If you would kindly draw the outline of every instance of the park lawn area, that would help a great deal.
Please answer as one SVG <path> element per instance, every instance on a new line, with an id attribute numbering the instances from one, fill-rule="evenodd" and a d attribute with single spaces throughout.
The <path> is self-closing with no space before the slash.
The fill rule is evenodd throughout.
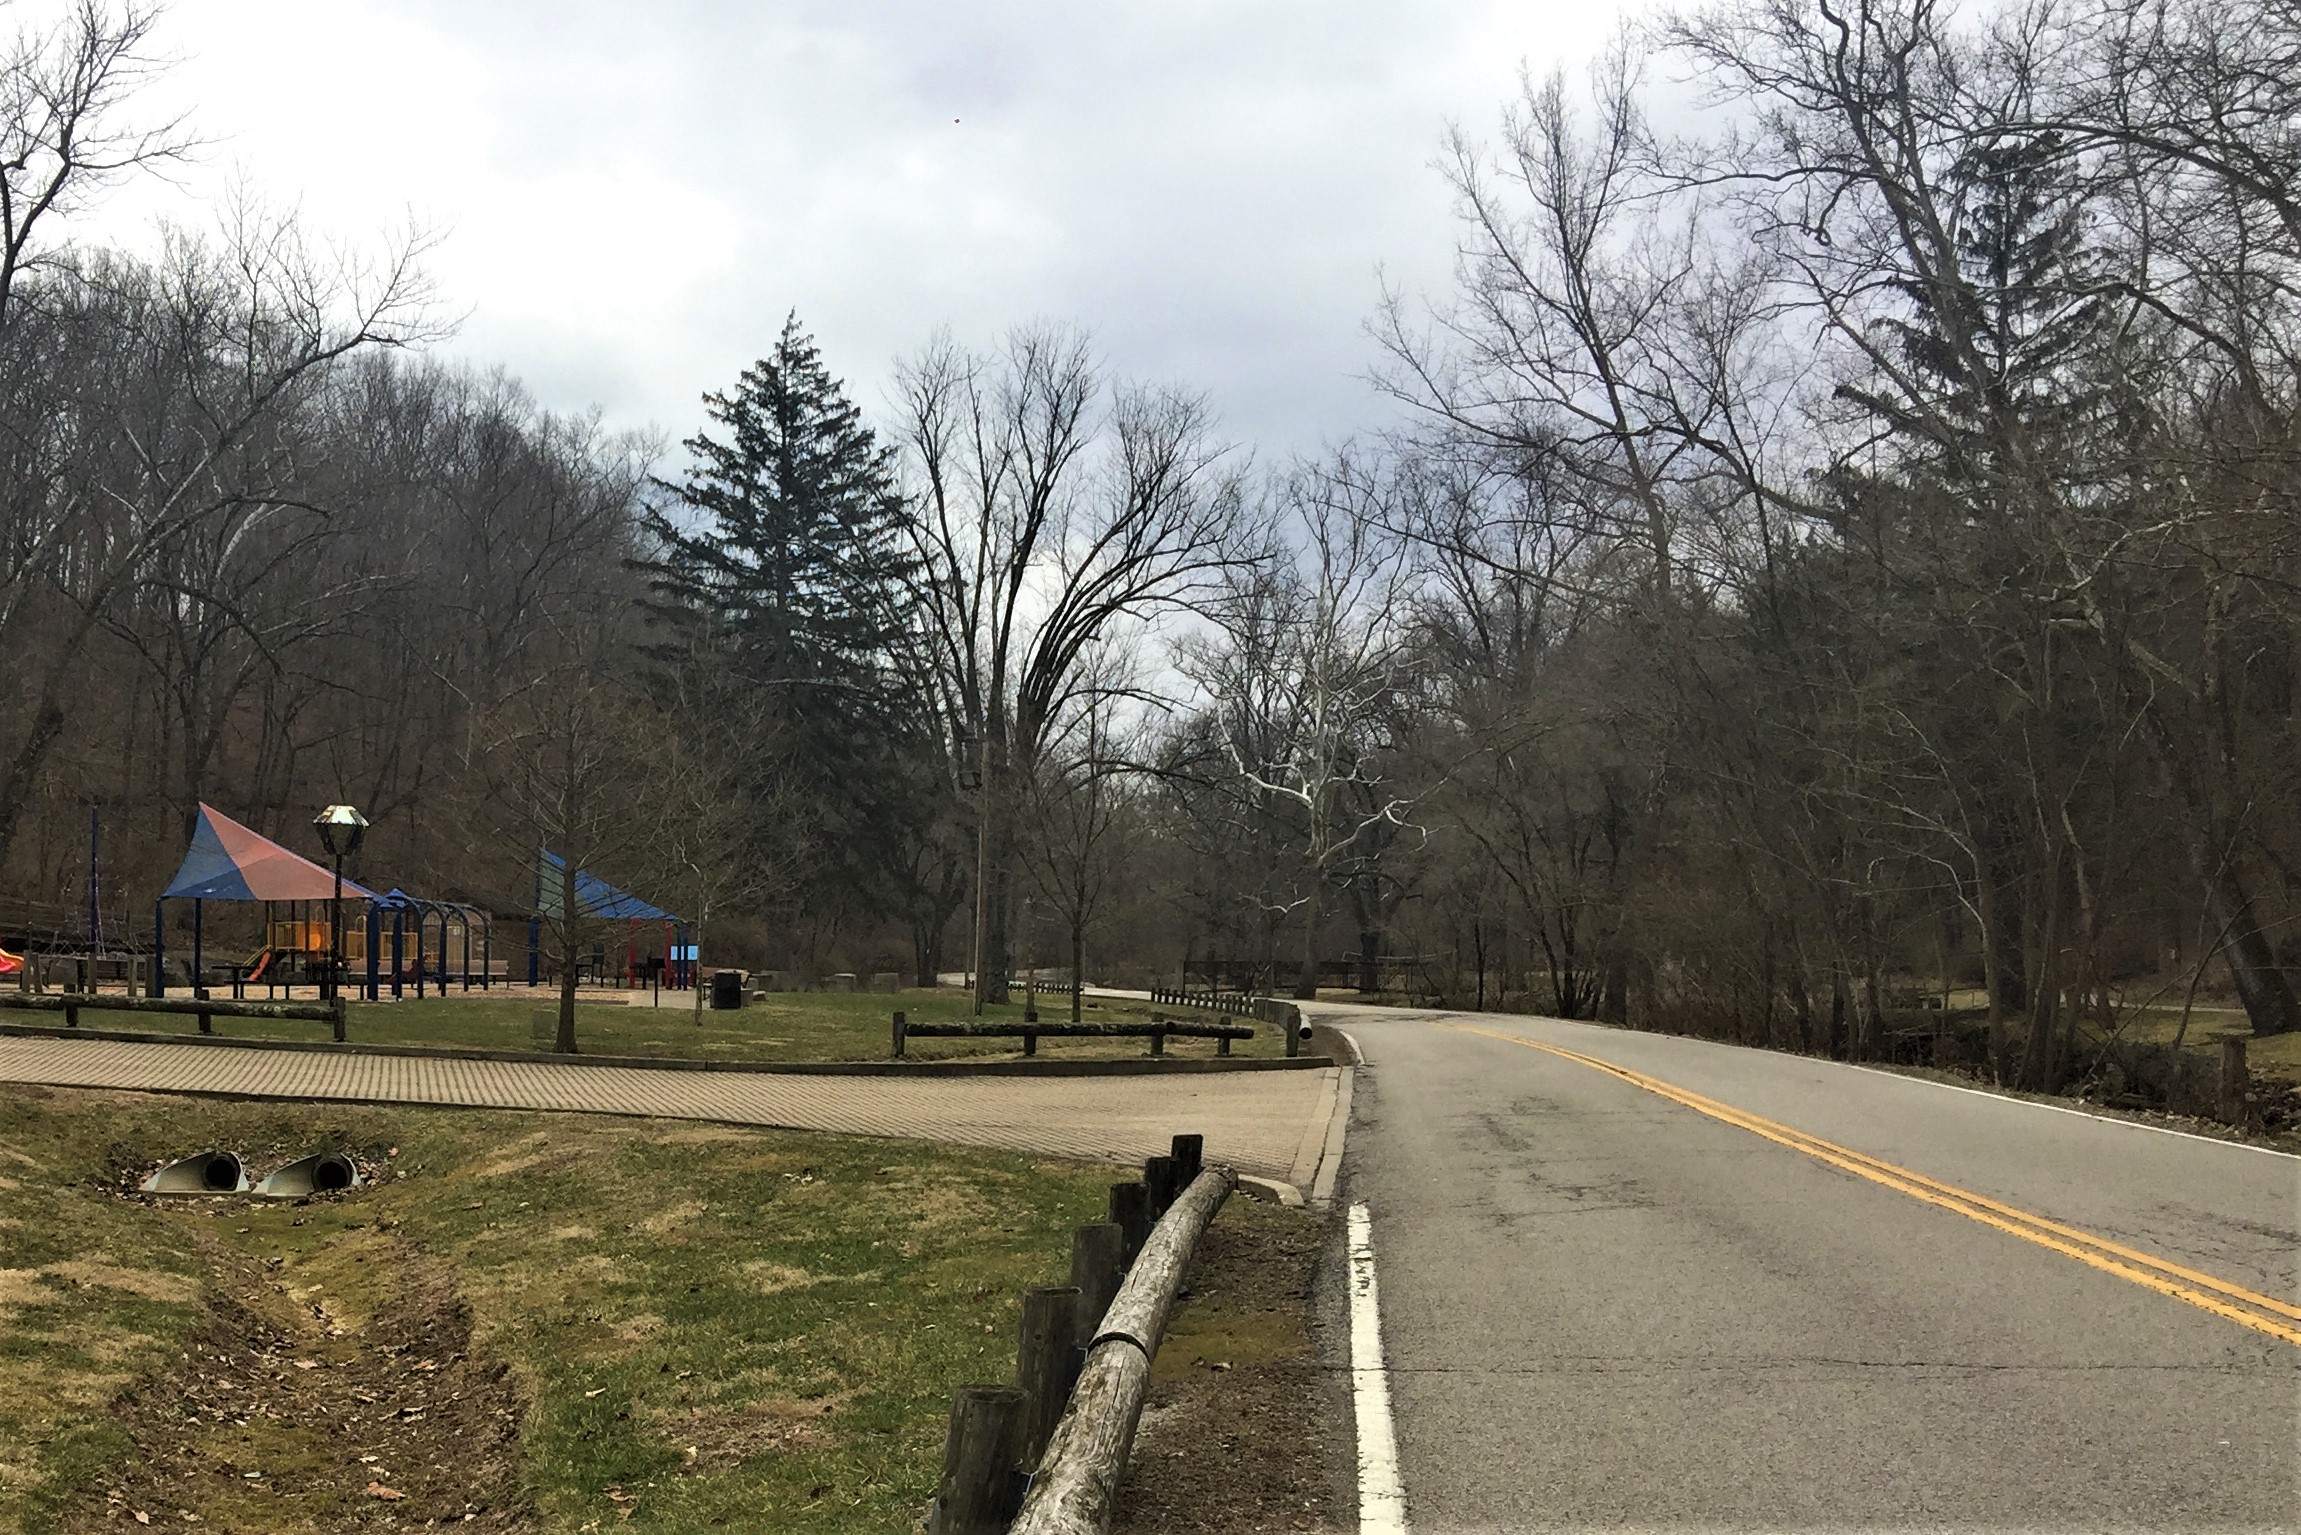
<path id="1" fill-rule="evenodd" d="M 265 1104 L 15 1086 L 0 1088 L 0 1526 L 9 1535 L 152 1527 L 295 1532 L 470 1521 L 473 1529 L 882 1531 L 915 1527 L 932 1496 L 951 1389 L 1011 1376 L 1018 1292 L 1066 1277 L 1071 1227 L 1101 1216 L 1109 1169 L 924 1144 L 563 1115 Z M 239 1151 L 255 1177 L 319 1145 L 351 1150 L 377 1179 L 347 1194 L 276 1205 L 242 1196 L 156 1201 L 123 1193 L 160 1158 L 212 1146 Z"/>
<path id="2" fill-rule="evenodd" d="M 973 1015 L 964 991 L 919 989 L 896 994 L 774 993 L 739 1010 L 719 1011 L 582 1001 L 578 1002 L 577 1049 L 591 1055 L 698 1059 L 771 1063 L 888 1060 L 893 1010 L 903 1009 L 912 1020 L 964 1020 Z M 521 1050 L 550 1048 L 533 1033 L 538 1011 L 556 1016 L 557 994 L 521 987 L 505 992 L 348 1004 L 347 1033 L 352 1043 Z M 1019 1059 L 1021 1039 L 920 1039 L 908 1042 L 907 1059 Z M 198 1027 L 191 1015 L 86 1009 L 81 1014 L 84 1027 L 191 1034 Z M 1039 1054 L 1059 1058 L 1115 1058 L 1147 1054 L 1146 1039 L 1040 1040 Z M 250 1018 L 217 1018 L 217 1031 L 243 1037 L 325 1040 L 325 1024 Z M 1143 1021 L 1151 1016 L 1149 1004 L 1089 998 L 1083 1015 L 1089 1021 Z M 1255 1039 L 1233 1042 L 1234 1055 L 1283 1055 L 1284 1039 L 1277 1027 L 1246 1018 L 1258 1031 Z M 1177 1057 L 1213 1056 L 1215 1041 L 1169 1039 L 1166 1050 Z M 1067 997 L 1042 1001 L 1042 1022 L 1067 1019 Z M 1021 1005 L 988 1008 L 985 1018 L 1020 1023 Z M 26 1015 L 23 1021 L 56 1022 L 47 1015 Z"/>

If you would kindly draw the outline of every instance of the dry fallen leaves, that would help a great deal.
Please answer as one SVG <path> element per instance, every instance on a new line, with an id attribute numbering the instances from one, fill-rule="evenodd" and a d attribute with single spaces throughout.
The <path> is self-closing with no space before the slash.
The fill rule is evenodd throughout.
<path id="1" fill-rule="evenodd" d="M 133 1513 L 133 1517 L 138 1524 L 148 1526 L 151 1522 L 149 1513 L 139 1510 Z"/>

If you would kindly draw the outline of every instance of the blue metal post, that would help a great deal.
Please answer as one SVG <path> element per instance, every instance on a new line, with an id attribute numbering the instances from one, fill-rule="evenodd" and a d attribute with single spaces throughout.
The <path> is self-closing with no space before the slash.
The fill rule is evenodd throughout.
<path id="1" fill-rule="evenodd" d="M 375 901 L 369 900 L 367 907 L 366 967 L 366 999 L 372 1002 L 380 999 L 380 913 Z"/>
<path id="2" fill-rule="evenodd" d="M 155 899 L 153 962 L 148 991 L 151 997 L 160 998 L 165 997 L 164 950 L 164 899 Z"/>
<path id="3" fill-rule="evenodd" d="M 391 990 L 394 999 L 403 997 L 403 973 L 404 963 L 403 946 L 405 922 L 405 912 L 403 907 L 395 907 L 393 913 Z"/>

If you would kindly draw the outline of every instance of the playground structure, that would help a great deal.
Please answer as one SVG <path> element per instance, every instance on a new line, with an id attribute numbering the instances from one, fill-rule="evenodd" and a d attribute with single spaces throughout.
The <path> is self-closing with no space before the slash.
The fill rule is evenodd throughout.
<path id="1" fill-rule="evenodd" d="M 202 803 L 183 865 L 156 901 L 149 996 L 166 996 L 165 902 L 192 901 L 191 976 L 195 997 L 206 997 L 216 969 L 235 998 L 260 984 L 270 996 L 300 985 L 323 986 L 340 953 L 343 982 L 366 1000 L 486 989 L 512 984 L 508 956 L 499 959 L 494 948 L 495 912 L 467 902 L 419 897 L 397 887 L 379 895 L 347 878 L 342 884 L 343 931 L 338 949 L 334 874 Z M 675 990 L 694 983 L 696 954 L 678 917 L 578 869 L 572 881 L 576 912 L 585 919 L 623 926 L 623 943 L 593 942 L 578 974 L 592 985 L 644 986 L 652 982 Z M 528 926 L 525 981 L 532 988 L 543 980 L 542 926 L 563 913 L 568 881 L 564 859 L 538 849 L 535 906 L 519 913 Z M 248 956 L 211 966 L 206 951 L 205 906 L 217 902 L 261 904 L 260 943 Z M 640 933 L 661 924 L 661 955 L 643 955 Z"/>

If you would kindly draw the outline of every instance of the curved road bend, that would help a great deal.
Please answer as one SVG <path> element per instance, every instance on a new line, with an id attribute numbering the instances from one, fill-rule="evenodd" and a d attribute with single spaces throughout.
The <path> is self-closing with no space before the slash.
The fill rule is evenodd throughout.
<path id="1" fill-rule="evenodd" d="M 1341 1202 L 1368 1206 L 1408 1526 L 1427 1535 L 1456 1530 L 2301 1529 L 2301 1160 L 1802 1058 L 1547 1019 L 1320 1007 L 1362 1044 Z"/>

